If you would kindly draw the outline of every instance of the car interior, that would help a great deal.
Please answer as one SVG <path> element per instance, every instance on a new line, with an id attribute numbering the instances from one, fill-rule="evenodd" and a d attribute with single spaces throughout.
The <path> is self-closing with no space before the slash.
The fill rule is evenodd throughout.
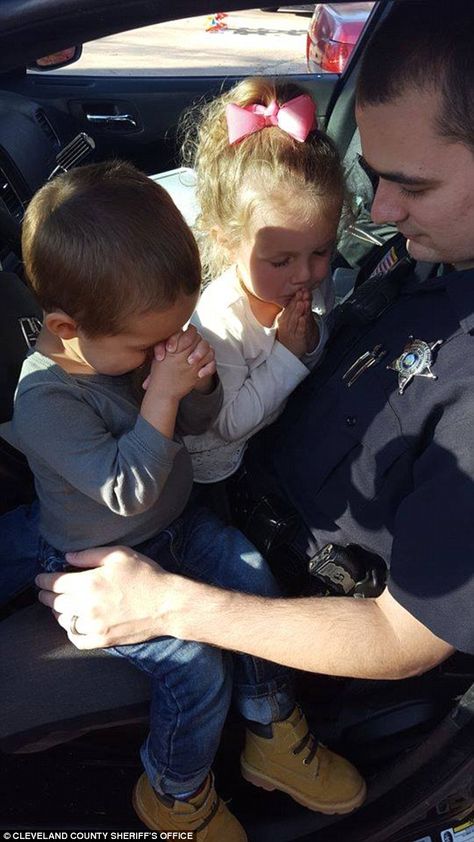
<path id="1" fill-rule="evenodd" d="M 44 0 L 40 3 L 2 0 L 0 14 L 0 424 L 11 417 L 16 380 L 27 349 L 33 345 L 41 323 L 41 311 L 27 286 L 22 272 L 20 234 L 23 212 L 34 192 L 54 174 L 85 163 L 116 157 L 131 161 L 168 189 L 191 226 L 196 214 L 192 172 L 181 169 L 177 125 L 182 110 L 201 97 L 209 98 L 238 80 L 233 77 L 104 75 L 37 72 L 26 71 L 39 57 L 107 35 L 150 23 L 214 11 L 205 0 L 127 0 L 84 0 L 80 5 L 61 0 Z M 305 673 L 295 676 L 303 706 L 320 739 L 349 757 L 368 779 L 368 803 L 353 815 L 342 817 L 315 814 L 277 793 L 261 793 L 239 778 L 238 759 L 243 733 L 236 714 L 230 714 L 216 763 L 218 785 L 252 840 L 347 840 L 365 842 L 417 842 L 472 815 L 474 799 L 474 663 L 471 657 L 458 653 L 428 674 L 396 682 L 335 679 Z M 149 689 L 146 677 L 121 660 L 108 657 L 104 652 L 76 650 L 30 586 L 0 607 L 0 668 L 2 692 L 0 735 L 4 805 L 1 827 L 141 828 L 129 803 L 130 790 L 140 770 L 138 748 L 146 730 Z M 294 78 L 318 101 L 318 118 L 338 144 L 358 211 L 351 230 L 342 231 L 334 270 L 340 301 L 350 293 L 361 266 L 383 252 L 385 242 L 396 232 L 389 226 L 376 229 L 370 221 L 371 184 L 358 164 L 359 141 L 354 114 L 355 84 L 358 60 L 375 26 L 397 0 L 379 0 L 343 74 L 301 74 Z M 0 514 L 35 499 L 32 478 L 23 456 L 0 438 Z M 263 501 L 246 488 L 245 512 L 235 518 L 244 528 Z M 271 500 L 272 516 L 286 524 L 291 516 Z M 285 567 L 284 533 L 273 562 Z M 308 589 L 324 598 L 325 588 L 308 577 Z M 226 11 L 245 7 L 245 3 L 229 0 Z M 122 121 L 92 118 L 126 116 Z M 356 597 L 372 595 L 362 587 Z"/>

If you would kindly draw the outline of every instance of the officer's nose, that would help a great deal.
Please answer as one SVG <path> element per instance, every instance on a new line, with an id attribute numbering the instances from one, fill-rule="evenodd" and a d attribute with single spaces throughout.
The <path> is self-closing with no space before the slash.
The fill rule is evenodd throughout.
<path id="1" fill-rule="evenodd" d="M 405 219 L 408 215 L 400 191 L 400 187 L 397 183 L 388 181 L 381 178 L 379 181 L 371 209 L 371 217 L 374 223 L 392 223 L 396 224 Z"/>

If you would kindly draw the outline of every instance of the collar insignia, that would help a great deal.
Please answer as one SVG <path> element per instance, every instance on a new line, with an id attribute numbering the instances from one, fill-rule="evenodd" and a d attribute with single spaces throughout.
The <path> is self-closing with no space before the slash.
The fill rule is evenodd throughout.
<path id="1" fill-rule="evenodd" d="M 415 339 L 411 335 L 410 340 L 405 347 L 403 353 L 389 364 L 386 368 L 398 372 L 398 387 L 399 394 L 403 394 L 404 390 L 410 381 L 416 376 L 426 377 L 434 380 L 438 379 L 436 375 L 432 373 L 431 366 L 433 363 L 432 351 L 444 341 L 439 339 L 430 343 Z"/>

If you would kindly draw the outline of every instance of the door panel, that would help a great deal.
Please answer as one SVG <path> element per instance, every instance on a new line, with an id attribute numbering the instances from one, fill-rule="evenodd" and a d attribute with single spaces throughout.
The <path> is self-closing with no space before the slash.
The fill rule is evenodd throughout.
<path id="1" fill-rule="evenodd" d="M 238 77 L 231 78 L 184 76 L 175 77 L 89 76 L 30 74 L 10 81 L 7 88 L 35 101 L 43 108 L 53 124 L 63 127 L 61 141 L 66 142 L 78 132 L 83 131 L 91 135 L 96 142 L 96 158 L 123 157 L 150 173 L 177 166 L 176 129 L 180 115 L 184 109 L 204 96 L 210 98 L 238 81 Z M 338 77 L 328 74 L 323 76 L 291 75 L 291 80 L 300 83 L 312 93 L 318 105 L 318 117 L 323 123 L 326 109 Z M 137 125 L 131 125 L 129 121 L 111 121 L 102 125 L 88 119 L 87 114 L 95 116 L 112 116 L 129 115 Z"/>

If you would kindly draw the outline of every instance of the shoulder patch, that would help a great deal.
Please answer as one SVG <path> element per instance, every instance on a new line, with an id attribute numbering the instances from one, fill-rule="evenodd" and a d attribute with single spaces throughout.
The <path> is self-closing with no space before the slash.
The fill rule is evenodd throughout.
<path id="1" fill-rule="evenodd" d="M 385 274 L 395 266 L 397 262 L 405 256 L 405 254 L 398 254 L 396 246 L 392 246 L 390 250 L 381 260 L 374 269 L 369 277 L 371 278 L 376 276 Z"/>

